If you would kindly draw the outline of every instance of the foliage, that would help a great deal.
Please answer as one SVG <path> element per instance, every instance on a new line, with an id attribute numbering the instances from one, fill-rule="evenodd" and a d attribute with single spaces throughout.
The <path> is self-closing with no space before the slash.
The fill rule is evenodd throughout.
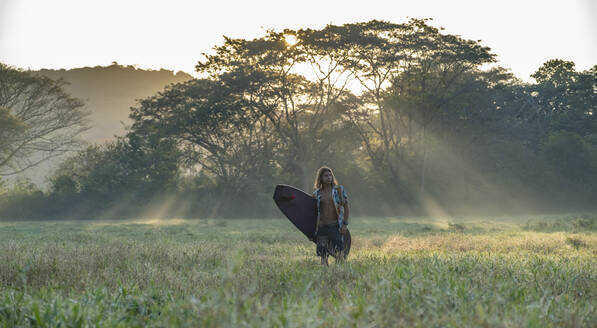
<path id="1" fill-rule="evenodd" d="M 167 141 L 160 141 L 153 139 L 143 139 L 133 135 L 100 146 L 91 146 L 66 160 L 51 178 L 51 188 L 50 197 L 57 201 L 65 208 L 72 207 L 77 209 L 77 205 L 69 205 L 76 202 L 83 207 L 81 211 L 87 211 L 87 216 L 93 216 L 92 213 L 110 208 L 116 204 L 123 201 L 122 197 L 126 194 L 126 200 L 130 202 L 131 210 L 151 201 L 154 196 L 176 191 L 178 181 L 180 156 L 178 150 Z"/>
<path id="2" fill-rule="evenodd" d="M 574 69 L 575 63 L 558 59 L 554 59 L 546 62 L 532 75 L 539 83 L 533 87 L 536 93 L 535 97 L 539 107 L 550 118 L 549 125 L 550 131 L 557 131 L 562 130 L 577 133 L 582 136 L 597 132 L 597 119 L 594 114 L 597 110 L 597 66 L 582 72 L 578 72 Z"/>
<path id="3" fill-rule="evenodd" d="M 526 230 L 547 232 L 562 231 L 569 231 L 573 232 L 586 231 L 597 231 L 597 216 L 583 215 L 578 216 L 571 216 L 556 220 L 546 221 L 544 220 L 532 222 L 528 222 L 523 228 Z"/>
<path id="4" fill-rule="evenodd" d="M 21 178 L 9 184 L 0 179 L 0 218 L 5 218 L 8 216 L 13 219 L 21 219 L 28 218 L 39 215 L 42 211 L 42 209 L 45 204 L 45 195 L 37 187 L 37 186 L 28 179 Z"/>
<path id="5" fill-rule="evenodd" d="M 341 116 L 354 103 L 355 98 L 346 88 L 346 69 L 339 66 L 334 60 L 319 54 L 301 41 L 304 36 L 300 31 L 290 31 L 280 32 L 268 31 L 264 37 L 252 41 L 226 38 L 224 45 L 215 48 L 216 55 L 210 55 L 197 65 L 198 73 L 206 75 L 228 93 L 228 98 L 237 99 L 243 102 L 236 104 L 236 109 L 242 111 L 256 126 L 264 128 L 262 132 L 274 137 L 281 147 L 284 158 L 276 159 L 278 167 L 299 177 L 300 185 L 306 189 L 310 189 L 312 182 L 312 174 L 322 163 L 321 154 L 331 153 L 334 157 L 334 141 L 343 136 L 345 130 L 351 128 L 342 123 Z M 289 46 L 285 40 L 285 34 L 296 34 L 300 38 L 296 46 Z M 314 76 L 308 78 L 297 69 L 300 67 L 309 68 L 314 72 Z"/>
<path id="6" fill-rule="evenodd" d="M 221 185 L 235 190 L 245 188 L 252 184 L 261 182 L 264 177 L 272 175 L 273 167 L 272 162 L 279 149 L 278 142 L 269 131 L 270 126 L 267 121 L 259 119 L 246 110 L 244 100 L 237 95 L 228 91 L 218 83 L 208 80 L 194 80 L 186 83 L 172 86 L 157 96 L 141 101 L 140 108 L 134 108 L 131 116 L 136 120 L 131 135 L 139 138 L 152 137 L 173 142 L 180 148 L 189 166 L 199 166 L 217 179 Z"/>
<path id="7" fill-rule="evenodd" d="M 544 145 L 543 152 L 549 164 L 555 167 L 558 172 L 569 179 L 577 181 L 582 181 L 586 179 L 591 180 L 597 172 L 597 167 L 593 160 L 593 153 L 591 145 L 587 144 L 581 136 L 573 132 L 563 131 L 559 131 L 549 135 Z"/>

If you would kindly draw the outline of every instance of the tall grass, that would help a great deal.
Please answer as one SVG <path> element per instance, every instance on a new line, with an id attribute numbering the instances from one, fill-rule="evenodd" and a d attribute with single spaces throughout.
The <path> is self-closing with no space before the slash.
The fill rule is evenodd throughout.
<path id="1" fill-rule="evenodd" d="M 351 227 L 353 246 L 348 262 L 323 267 L 318 264 L 314 246 L 285 220 L 224 220 L 112 222 L 53 222 L 0 223 L 0 326 L 63 326 L 67 327 L 104 326 L 126 327 L 156 326 L 341 327 L 432 326 L 475 327 L 593 327 L 597 321 L 597 233 L 592 229 L 556 229 L 533 231 L 528 218 L 495 218 L 465 219 L 354 218 Z M 566 222 L 567 217 L 539 218 L 532 222 Z"/>

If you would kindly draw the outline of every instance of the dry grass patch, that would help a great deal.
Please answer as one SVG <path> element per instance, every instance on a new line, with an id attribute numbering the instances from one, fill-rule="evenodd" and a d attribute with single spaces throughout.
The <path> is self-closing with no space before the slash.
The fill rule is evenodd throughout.
<path id="1" fill-rule="evenodd" d="M 420 251 L 486 251 L 495 252 L 528 251 L 540 253 L 567 253 L 573 250 L 580 251 L 587 251 L 597 255 L 597 235 L 558 233 L 543 233 L 527 232 L 525 233 L 512 233 L 492 235 L 471 235 L 454 233 L 411 237 L 399 236 L 390 236 L 380 248 L 387 253 L 399 252 Z"/>

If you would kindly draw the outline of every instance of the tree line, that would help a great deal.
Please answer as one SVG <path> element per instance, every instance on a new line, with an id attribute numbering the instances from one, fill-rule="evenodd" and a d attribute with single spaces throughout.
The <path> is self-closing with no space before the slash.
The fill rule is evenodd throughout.
<path id="1" fill-rule="evenodd" d="M 293 184 L 311 192 L 316 168 L 328 164 L 350 193 L 357 215 L 385 215 L 495 213 L 590 208 L 597 192 L 597 65 L 586 71 L 577 71 L 573 62 L 558 59 L 548 60 L 532 76 L 537 83 L 524 83 L 496 63 L 496 55 L 479 42 L 444 33 L 425 19 L 413 19 L 403 24 L 375 21 L 312 29 L 268 31 L 261 37 L 253 40 L 227 38 L 196 64 L 196 70 L 202 78 L 171 85 L 154 96 L 140 100 L 129 112 L 133 122 L 126 134 L 114 141 L 88 147 L 69 157 L 50 177 L 51 189 L 44 193 L 20 184 L 5 192 L 3 216 L 42 217 L 124 217 L 157 213 L 174 216 L 271 216 L 277 213 L 270 196 L 277 183 Z M 19 117 L 6 106 L 0 123 L 19 130 Z M 24 208 L 23 202 L 39 204 Z"/>

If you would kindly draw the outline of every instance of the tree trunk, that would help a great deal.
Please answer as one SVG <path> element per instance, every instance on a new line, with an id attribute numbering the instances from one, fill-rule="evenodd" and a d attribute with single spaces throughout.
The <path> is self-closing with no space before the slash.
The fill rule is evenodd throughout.
<path id="1" fill-rule="evenodd" d="M 394 187 L 394 191 L 398 194 L 404 195 L 404 191 L 401 184 L 400 183 L 400 179 L 398 171 L 399 169 L 397 166 L 400 164 L 393 165 L 392 163 L 388 163 L 388 168 L 390 171 L 391 176 L 392 180 L 392 184 Z"/>
<path id="2" fill-rule="evenodd" d="M 297 155 L 297 165 L 299 168 L 299 176 L 301 187 L 306 193 L 310 193 L 312 190 L 312 182 L 313 184 L 312 178 L 314 175 L 312 167 L 311 162 L 308 157 L 308 155 L 304 145 L 303 145 L 299 151 Z"/>
<path id="3" fill-rule="evenodd" d="M 301 165 L 302 173 L 302 187 L 304 192 L 309 193 L 311 192 L 313 187 L 312 185 L 313 181 L 311 180 L 312 178 L 312 174 L 313 174 L 310 169 L 310 166 L 304 161 L 303 160 L 304 165 Z"/>

